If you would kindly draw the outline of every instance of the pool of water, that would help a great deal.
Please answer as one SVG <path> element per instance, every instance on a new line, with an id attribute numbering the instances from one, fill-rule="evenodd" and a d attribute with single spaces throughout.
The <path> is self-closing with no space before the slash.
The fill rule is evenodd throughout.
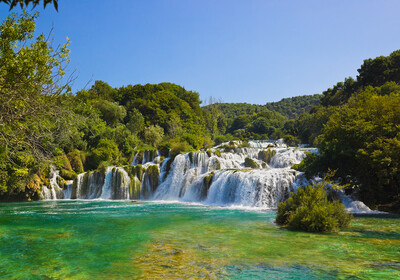
<path id="1" fill-rule="evenodd" d="M 274 225 L 275 212 L 213 207 L 173 203 L 110 201 L 72 201 L 49 201 L 0 204 L 0 277 L 11 279 L 199 279 L 400 279 L 400 220 L 395 218 L 369 217 L 356 217 L 349 228 L 339 233 L 321 234 L 289 231 Z"/>

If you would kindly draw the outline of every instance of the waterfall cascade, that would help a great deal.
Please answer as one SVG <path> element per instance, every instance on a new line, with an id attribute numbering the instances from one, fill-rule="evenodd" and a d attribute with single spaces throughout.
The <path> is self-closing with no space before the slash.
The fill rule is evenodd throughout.
<path id="1" fill-rule="evenodd" d="M 50 170 L 50 185 L 49 187 L 45 186 L 42 187 L 41 195 L 41 199 L 46 200 L 50 200 L 63 199 L 64 197 L 64 192 L 60 186 L 59 183 L 60 180 L 64 180 L 60 177 L 58 169 L 57 171 L 55 165 L 51 165 Z"/>
<path id="2" fill-rule="evenodd" d="M 121 199 L 166 200 L 190 202 L 197 202 L 209 205 L 240 206 L 267 208 L 276 208 L 277 204 L 287 198 L 291 191 L 295 191 L 298 185 L 304 184 L 304 174 L 290 168 L 295 164 L 300 163 L 306 155 L 306 151 L 317 152 L 313 148 L 299 148 L 287 147 L 283 142 L 259 141 L 249 141 L 247 147 L 241 147 L 241 142 L 237 141 L 233 143 L 224 143 L 209 150 L 185 153 L 177 155 L 174 159 L 168 158 L 161 160 L 158 152 L 148 151 L 138 153 L 130 166 L 120 167 L 109 167 L 102 171 L 95 171 L 79 174 L 72 184 L 68 184 L 63 191 L 63 196 L 67 199 Z M 353 203 L 349 197 L 345 199 L 351 207 L 367 211 L 364 204 L 360 202 Z M 48 189 L 43 191 L 48 199 L 62 198 L 57 195 L 48 194 Z M 51 192 L 58 189 L 52 187 Z"/>

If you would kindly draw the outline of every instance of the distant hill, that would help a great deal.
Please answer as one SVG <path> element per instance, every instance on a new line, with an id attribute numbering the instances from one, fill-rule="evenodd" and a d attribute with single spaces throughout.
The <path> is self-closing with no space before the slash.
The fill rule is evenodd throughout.
<path id="1" fill-rule="evenodd" d="M 308 113 L 312 107 L 320 105 L 321 94 L 316 94 L 312 95 L 308 95 L 300 96 L 289 98 L 285 98 L 278 102 L 274 102 L 266 103 L 266 105 L 259 105 L 244 103 L 217 103 L 202 107 L 205 109 L 211 111 L 212 107 L 217 108 L 224 114 L 225 118 L 229 118 L 233 119 L 239 116 L 246 115 L 250 115 L 257 114 L 263 111 L 268 110 L 277 112 L 284 116 L 291 119 L 295 119 L 300 115 L 304 113 Z"/>
<path id="2" fill-rule="evenodd" d="M 233 119 L 239 116 L 244 115 L 250 115 L 264 111 L 267 108 L 263 105 L 257 105 L 245 103 L 216 103 L 202 107 L 205 109 L 211 111 L 212 107 L 217 108 L 224 114 L 225 118 L 229 118 Z"/>
<path id="3" fill-rule="evenodd" d="M 278 112 L 283 115 L 291 119 L 294 119 L 304 113 L 308 113 L 312 107 L 320 105 L 321 101 L 322 94 L 315 94 L 313 95 L 307 95 L 299 96 L 288 98 L 284 98 L 278 102 L 274 102 L 266 103 L 265 107 L 270 110 Z"/>

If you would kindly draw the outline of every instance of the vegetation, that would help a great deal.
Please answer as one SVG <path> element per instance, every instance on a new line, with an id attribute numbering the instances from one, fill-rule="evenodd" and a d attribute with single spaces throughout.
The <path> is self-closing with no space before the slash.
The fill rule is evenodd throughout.
<path id="1" fill-rule="evenodd" d="M 294 135 L 306 142 L 313 144 L 319 148 L 320 153 L 308 158 L 298 167 L 305 171 L 308 176 L 324 173 L 330 168 L 337 170 L 336 178 L 352 185 L 346 192 L 355 192 L 359 198 L 371 207 L 385 206 L 385 210 L 400 212 L 400 152 L 399 148 L 400 126 L 399 109 L 400 103 L 400 75 L 400 66 L 398 62 L 400 57 L 400 51 L 395 51 L 388 56 L 365 60 L 363 65 L 358 69 L 359 75 L 356 80 L 348 78 L 342 83 L 338 83 L 332 88 L 324 92 L 321 101 L 322 106 L 314 108 L 310 113 L 303 115 L 293 123 L 294 130 Z"/>
<path id="2" fill-rule="evenodd" d="M 113 88 L 103 81 L 96 81 L 90 89 L 72 94 L 67 80 L 63 79 L 66 65 L 69 61 L 68 38 L 66 44 L 54 48 L 43 34 L 34 38 L 36 14 L 32 15 L 25 12 L 21 16 L 11 15 L 1 24 L 0 47 L 0 152 L 0 200 L 29 199 L 37 199 L 41 185 L 48 184 L 51 163 L 55 164 L 66 179 L 74 178 L 77 173 L 102 167 L 110 164 L 123 165 L 131 162 L 134 154 L 142 150 L 154 149 L 162 145 L 171 147 L 171 143 L 181 143 L 184 151 L 209 147 L 213 144 L 204 112 L 200 107 L 199 93 L 186 90 L 180 86 L 168 83 L 140 85 Z"/>
<path id="3" fill-rule="evenodd" d="M 321 94 L 315 94 L 313 95 L 307 95 L 299 96 L 288 98 L 284 98 L 278 102 L 271 102 L 266 104 L 265 107 L 271 111 L 275 111 L 286 117 L 290 119 L 294 119 L 298 118 L 302 114 L 310 112 L 314 106 L 319 106 L 320 104 Z"/>
<path id="4" fill-rule="evenodd" d="M 279 203 L 277 211 L 276 224 L 287 226 L 290 230 L 299 230 L 313 232 L 327 232 L 336 231 L 349 225 L 352 216 L 346 212 L 344 205 L 339 200 L 329 201 L 325 190 L 323 184 L 319 184 L 316 186 L 307 186 L 298 189 L 296 194 L 291 193 L 291 196 L 286 201 Z"/>
<path id="5" fill-rule="evenodd" d="M 31 8 L 35 8 L 41 1 L 42 0 L 0 0 L 0 3 L 4 3 L 10 6 L 10 10 L 17 6 L 19 3 L 19 5 L 21 8 L 28 7 L 29 4 L 32 4 L 33 7 Z M 58 11 L 58 0 L 43 0 L 43 6 L 45 9 L 47 5 L 52 3 L 53 4 L 55 9 Z"/>
<path id="6" fill-rule="evenodd" d="M 69 61 L 68 37 L 64 45 L 56 47 L 42 34 L 34 38 L 36 14 L 31 15 L 23 11 L 22 16 L 11 15 L 4 20 L 0 26 L 0 200 L 27 199 L 37 199 L 41 186 L 49 183 L 50 165 L 54 164 L 65 179 L 74 178 L 79 173 L 110 165 L 124 165 L 132 162 L 134 155 L 140 156 L 144 150 L 159 150 L 164 157 L 175 156 L 179 153 L 202 149 L 206 151 L 215 144 L 236 140 L 282 138 L 291 145 L 303 143 L 317 146 L 320 152 L 307 157 L 297 168 L 306 172 L 308 176 L 325 173 L 330 168 L 337 169 L 336 178 L 352 185 L 346 192 L 355 192 L 370 206 L 391 205 L 391 209 L 400 210 L 400 50 L 395 51 L 388 56 L 365 60 L 356 79 L 349 77 L 319 95 L 294 97 L 263 105 L 216 103 L 202 108 L 198 93 L 171 83 L 132 85 L 114 88 L 103 81 L 96 81 L 90 89 L 72 93 L 65 75 L 65 68 Z M 273 155 L 267 152 L 259 154 L 259 158 L 268 163 Z M 223 147 L 227 150 L 234 149 L 235 145 L 230 144 Z M 38 3 L 41 1 L 24 1 L 25 5 Z M 54 4 L 58 1 L 43 1 Z M 248 159 L 247 165 L 254 166 Z"/>

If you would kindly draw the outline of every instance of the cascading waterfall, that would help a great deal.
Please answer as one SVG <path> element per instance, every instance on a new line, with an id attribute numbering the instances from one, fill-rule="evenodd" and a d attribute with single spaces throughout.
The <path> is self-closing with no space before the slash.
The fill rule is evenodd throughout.
<path id="1" fill-rule="evenodd" d="M 260 152 L 265 150 L 262 148 L 238 148 L 233 152 L 222 152 L 219 157 L 216 149 L 212 152 L 195 152 L 177 156 L 171 166 L 169 174 L 166 178 L 158 187 L 152 198 L 158 200 L 177 200 L 204 203 L 208 205 L 231 205 L 275 208 L 278 202 L 285 199 L 293 189 L 293 185 L 299 172 L 289 168 L 293 165 L 300 162 L 305 156 L 305 151 L 292 148 L 270 148 L 272 156 L 267 163 L 260 159 Z M 250 159 L 260 168 L 254 169 L 244 167 L 246 158 Z M 272 145 L 270 141 L 268 145 Z"/>
<path id="2" fill-rule="evenodd" d="M 111 166 L 102 171 L 96 171 L 79 174 L 72 184 L 67 184 L 64 190 L 64 196 L 68 199 L 121 199 L 166 200 L 202 203 L 208 205 L 239 206 L 266 208 L 276 208 L 278 203 L 287 198 L 292 191 L 296 191 L 297 186 L 304 184 L 304 177 L 302 173 L 292 169 L 292 165 L 300 163 L 306 155 L 306 151 L 317 152 L 312 148 L 299 148 L 287 147 L 283 142 L 261 141 L 249 141 L 247 147 L 241 147 L 241 142 L 237 141 L 233 143 L 224 143 L 207 151 L 200 151 L 177 155 L 174 159 L 167 158 L 162 161 L 157 151 L 146 151 L 137 153 L 131 166 L 115 167 Z M 348 197 L 342 198 L 352 210 L 367 211 L 367 207 L 361 202 L 355 202 Z M 47 193 L 51 190 L 45 190 L 46 196 L 51 199 L 58 197 Z"/>
<path id="3" fill-rule="evenodd" d="M 130 179 L 124 168 L 109 166 L 104 172 L 98 171 L 82 173 L 77 176 L 76 180 L 74 180 L 72 187 L 68 187 L 64 191 L 65 198 L 70 199 L 130 199 L 129 193 Z"/>
<path id="4" fill-rule="evenodd" d="M 59 170 L 56 170 L 56 166 L 52 165 L 50 167 L 50 178 L 49 183 L 50 181 L 50 185 L 49 187 L 45 186 L 42 187 L 40 195 L 42 200 L 53 200 L 62 199 L 64 198 L 64 194 L 62 189 L 60 188 L 58 180 L 62 179 L 59 174 Z"/>

